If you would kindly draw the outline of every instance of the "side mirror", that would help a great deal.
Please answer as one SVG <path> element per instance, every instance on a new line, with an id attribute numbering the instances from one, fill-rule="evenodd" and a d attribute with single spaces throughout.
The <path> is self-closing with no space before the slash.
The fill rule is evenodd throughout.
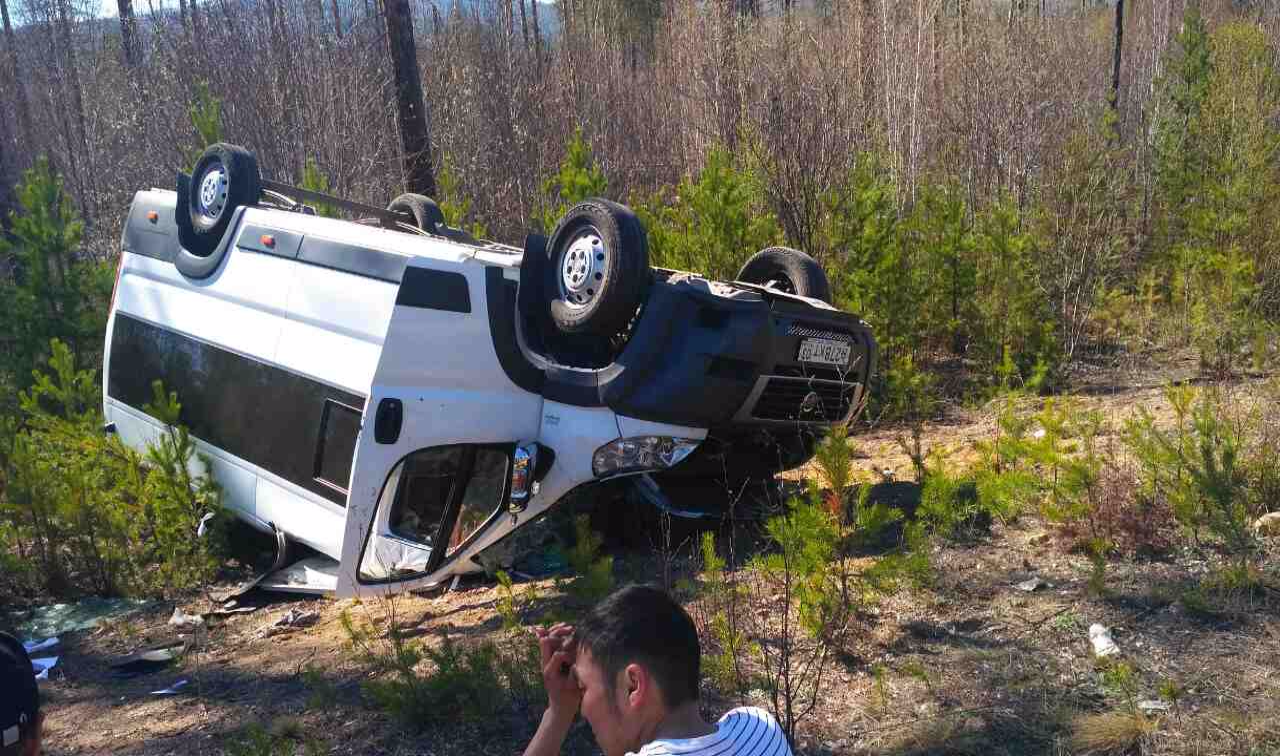
<path id="1" fill-rule="evenodd" d="M 536 495 L 539 485 L 535 474 L 538 467 L 539 448 L 538 444 L 530 442 L 516 447 L 513 457 L 511 480 L 511 490 L 509 508 L 512 513 L 524 511 L 531 496 Z"/>

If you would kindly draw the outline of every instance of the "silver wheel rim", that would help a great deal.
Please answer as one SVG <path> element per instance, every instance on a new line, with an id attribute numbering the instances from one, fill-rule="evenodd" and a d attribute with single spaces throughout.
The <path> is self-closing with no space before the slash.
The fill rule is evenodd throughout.
<path id="1" fill-rule="evenodd" d="M 207 170 L 201 181 L 198 198 L 198 208 L 201 214 L 215 221 L 219 218 L 226 204 L 228 185 L 227 173 L 221 163 L 216 163 Z"/>
<path id="2" fill-rule="evenodd" d="M 572 240 L 562 258 L 558 280 L 560 297 L 570 308 L 581 309 L 589 306 L 599 294 L 600 287 L 608 273 L 608 256 L 606 247 L 595 229 L 587 229 Z"/>

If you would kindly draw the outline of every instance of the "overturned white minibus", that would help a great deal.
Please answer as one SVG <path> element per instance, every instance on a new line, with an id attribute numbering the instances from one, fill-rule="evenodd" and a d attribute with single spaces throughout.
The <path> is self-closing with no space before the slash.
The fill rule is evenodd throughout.
<path id="1" fill-rule="evenodd" d="M 627 208 L 601 199 L 584 202 L 567 213 L 549 237 L 530 236 L 522 249 L 477 240 L 447 225 L 427 198 L 404 194 L 383 211 L 264 180 L 248 151 L 223 143 L 209 148 L 189 176 L 179 176 L 177 191 L 139 191 L 130 209 L 107 329 L 103 387 L 106 420 L 127 444 L 142 448 L 163 430 L 144 410 L 156 379 L 179 395 L 183 420 L 222 486 L 228 511 L 279 539 L 303 543 L 338 562 L 333 590 L 344 596 L 418 588 L 482 568 L 474 557 L 550 507 L 574 488 L 621 475 L 667 470 L 743 470 L 765 475 L 807 460 L 815 433 L 850 420 L 861 407 L 876 354 L 875 342 L 861 319 L 830 307 L 826 276 L 808 255 L 779 247 L 759 252 L 731 285 L 649 266 L 644 230 Z M 306 201 L 323 202 L 360 213 L 372 220 L 348 221 L 318 217 Z"/>

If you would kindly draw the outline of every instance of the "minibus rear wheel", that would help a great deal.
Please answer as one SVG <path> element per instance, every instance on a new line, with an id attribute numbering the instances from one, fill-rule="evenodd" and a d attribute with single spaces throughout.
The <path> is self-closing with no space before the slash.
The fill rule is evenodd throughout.
<path id="1" fill-rule="evenodd" d="M 439 233 L 439 228 L 445 224 L 444 215 L 436 203 L 430 198 L 420 194 L 406 193 L 398 196 L 388 205 L 388 210 L 412 216 L 414 226 L 423 231 L 434 235 Z"/>
<path id="2" fill-rule="evenodd" d="M 787 293 L 820 300 L 830 304 L 832 299 L 829 280 L 824 270 L 812 257 L 802 251 L 776 245 L 760 251 L 750 258 L 739 271 L 737 281 L 765 286 Z"/>

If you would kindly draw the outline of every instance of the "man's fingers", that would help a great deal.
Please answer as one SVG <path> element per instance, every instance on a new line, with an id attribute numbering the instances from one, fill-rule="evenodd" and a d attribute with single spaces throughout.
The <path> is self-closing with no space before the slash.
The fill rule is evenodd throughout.
<path id="1" fill-rule="evenodd" d="M 572 660 L 570 656 L 562 651 L 558 651 L 552 655 L 544 666 L 544 674 L 551 675 L 566 676 L 569 672 L 572 665 Z"/>
<path id="2" fill-rule="evenodd" d="M 555 639 L 548 636 L 539 636 L 538 640 L 540 655 L 544 665 L 547 663 L 552 655 L 557 652 L 560 643 Z"/>

